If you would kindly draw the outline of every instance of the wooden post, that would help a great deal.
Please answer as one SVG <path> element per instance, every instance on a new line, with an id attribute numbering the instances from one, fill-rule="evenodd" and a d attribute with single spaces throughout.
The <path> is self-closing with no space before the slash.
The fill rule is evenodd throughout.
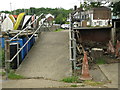
<path id="1" fill-rule="evenodd" d="M 116 39 L 116 22 L 114 22 L 114 26 L 111 31 L 111 38 L 113 45 L 115 45 Z"/>
<path id="2" fill-rule="evenodd" d="M 8 74 L 10 71 L 10 63 L 6 60 L 10 60 L 10 43 L 7 39 L 5 42 L 5 67 L 6 75 L 6 79 L 8 79 Z"/>

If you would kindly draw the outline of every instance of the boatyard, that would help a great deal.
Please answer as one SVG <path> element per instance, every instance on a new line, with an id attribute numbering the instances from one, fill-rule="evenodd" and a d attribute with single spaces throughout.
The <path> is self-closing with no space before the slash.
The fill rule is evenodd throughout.
<path id="1" fill-rule="evenodd" d="M 120 59 L 120 20 L 119 15 L 113 18 L 111 9 L 106 6 L 100 6 L 96 1 L 95 5 L 97 4 L 98 6 L 88 6 L 91 8 L 89 9 L 84 8 L 85 3 L 81 4 L 81 7 L 74 6 L 73 10 L 56 9 L 46 8 L 47 15 L 45 11 L 39 13 L 35 11 L 43 10 L 43 8 L 39 9 L 32 8 L 31 6 L 30 11 L 26 9 L 15 16 L 12 10 L 9 14 L 0 12 L 0 17 L 1 21 L 0 30 L 0 72 L 0 83 L 2 86 L 3 90 L 6 88 L 118 88 L 120 84 L 118 83 L 119 79 L 118 74 Z M 52 12 L 52 9 L 54 13 L 48 12 L 50 11 Z M 92 4 L 94 3 L 90 3 L 88 5 Z M 62 13 L 64 15 L 61 17 Z"/>

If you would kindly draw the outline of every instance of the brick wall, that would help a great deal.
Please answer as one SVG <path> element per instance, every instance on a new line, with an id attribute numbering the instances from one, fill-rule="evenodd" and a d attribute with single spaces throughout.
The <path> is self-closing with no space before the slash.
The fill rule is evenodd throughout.
<path id="1" fill-rule="evenodd" d="M 103 19 L 101 20 L 111 19 L 111 10 L 106 8 L 94 8 L 96 9 L 92 9 L 94 10 L 93 13 L 93 19 Z"/>

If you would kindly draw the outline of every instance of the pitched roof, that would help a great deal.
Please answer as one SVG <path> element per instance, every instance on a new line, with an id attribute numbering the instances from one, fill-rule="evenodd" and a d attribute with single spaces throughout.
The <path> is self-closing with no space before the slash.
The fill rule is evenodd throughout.
<path id="1" fill-rule="evenodd" d="M 48 14 L 45 16 L 46 18 L 50 17 L 54 18 L 54 16 L 53 15 L 49 13 L 50 14 Z"/>

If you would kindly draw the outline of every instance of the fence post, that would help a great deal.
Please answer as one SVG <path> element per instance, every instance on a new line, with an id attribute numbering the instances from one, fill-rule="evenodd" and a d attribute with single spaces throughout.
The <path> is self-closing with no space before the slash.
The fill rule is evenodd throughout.
<path id="1" fill-rule="evenodd" d="M 9 42 L 6 38 L 5 43 L 5 65 L 6 75 L 6 79 L 8 79 L 8 74 L 10 71 L 10 63 L 7 61 L 10 60 L 10 40 Z"/>

